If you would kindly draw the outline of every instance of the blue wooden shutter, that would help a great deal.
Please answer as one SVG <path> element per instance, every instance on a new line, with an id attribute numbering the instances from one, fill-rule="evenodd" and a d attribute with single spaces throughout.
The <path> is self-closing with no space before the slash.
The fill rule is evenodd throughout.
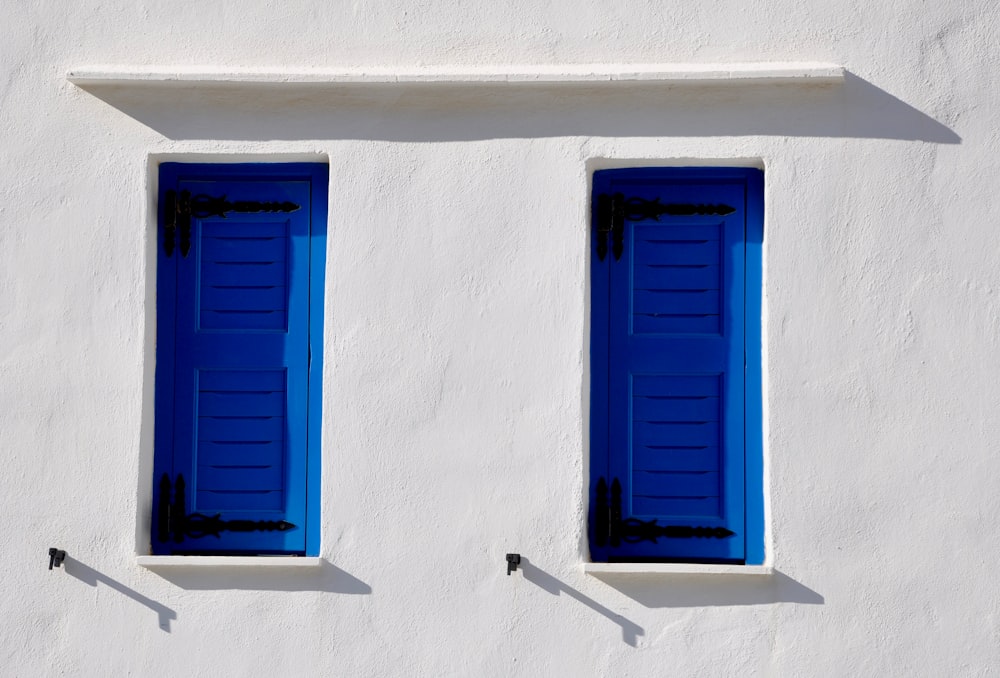
<path id="1" fill-rule="evenodd" d="M 309 164 L 262 165 L 193 165 L 165 163 L 160 171 L 161 241 L 158 246 L 154 553 L 304 553 L 316 551 L 316 491 L 318 487 L 319 402 L 326 166 Z M 168 211 L 183 198 L 188 201 L 177 212 L 193 211 L 189 222 Z"/>
<path id="2" fill-rule="evenodd" d="M 593 560 L 651 560 L 717 562 L 746 562 L 746 435 L 747 257 L 748 181 L 759 190 L 759 170 L 649 168 L 597 172 L 594 177 L 595 245 L 593 254 L 591 504 L 591 547 Z M 611 223 L 599 223 L 617 213 L 614 231 L 605 234 Z"/>

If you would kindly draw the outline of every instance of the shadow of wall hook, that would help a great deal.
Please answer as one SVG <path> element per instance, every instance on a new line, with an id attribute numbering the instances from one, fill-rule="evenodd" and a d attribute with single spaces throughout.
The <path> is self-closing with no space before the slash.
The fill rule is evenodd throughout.
<path id="1" fill-rule="evenodd" d="M 53 547 L 48 549 L 49 561 L 48 569 L 52 570 L 54 565 L 57 568 L 61 566 L 66 556 L 66 551 L 57 549 Z"/>
<path id="2" fill-rule="evenodd" d="M 508 577 L 513 571 L 517 571 L 519 565 L 521 561 L 521 557 L 520 554 L 506 554 L 507 570 Z"/>

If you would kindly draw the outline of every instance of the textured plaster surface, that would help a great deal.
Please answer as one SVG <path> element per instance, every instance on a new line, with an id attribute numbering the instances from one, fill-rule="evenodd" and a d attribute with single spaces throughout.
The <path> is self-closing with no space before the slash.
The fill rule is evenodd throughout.
<path id="1" fill-rule="evenodd" d="M 990 675 L 1000 664 L 999 560 L 1000 250 L 998 16 L 995 2 L 645 2 L 277 2 L 205 3 L 29 0 L 0 8 L 0 513 L 6 517 L 0 585 L 0 674 L 12 676 L 917 676 Z M 659 164 L 737 164 L 765 168 L 765 432 L 769 576 L 584 573 L 587 458 L 589 176 L 595 168 Z M 322 566 L 306 568 L 143 568 L 135 560 L 146 551 L 151 483 L 155 281 L 152 205 L 158 161 L 224 159 L 326 159 L 331 170 L 324 357 Z M 80 66 L 171 67 L 172 72 L 456 69 L 519 72 L 527 65 L 706 63 L 807 62 L 842 64 L 849 72 L 841 85 L 491 87 L 483 84 L 332 90 L 299 84 L 212 88 L 74 85 L 64 76 Z M 69 551 L 63 569 L 46 570 L 49 546 Z M 523 569 L 506 577 L 506 552 L 522 553 Z"/>

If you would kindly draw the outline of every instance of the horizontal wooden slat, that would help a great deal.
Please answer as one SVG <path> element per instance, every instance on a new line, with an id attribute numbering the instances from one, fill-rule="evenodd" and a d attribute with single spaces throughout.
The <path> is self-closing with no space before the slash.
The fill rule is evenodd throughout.
<path id="1" fill-rule="evenodd" d="M 198 371 L 198 385 L 200 390 L 205 391 L 221 390 L 246 391 L 284 391 L 286 387 L 286 369 L 241 370 L 207 369 Z"/>
<path id="2" fill-rule="evenodd" d="M 721 287 L 721 274 L 719 265 L 699 264 L 653 264 L 634 267 L 632 289 L 669 289 L 673 290 L 692 289 L 716 289 Z"/>
<path id="3" fill-rule="evenodd" d="M 687 265 L 698 264 L 719 265 L 721 257 L 720 240 L 696 240 L 692 241 L 676 240 L 656 240 L 644 242 L 642 247 L 635 250 L 635 264 L 636 268 L 653 264 L 657 265 L 670 264 L 683 264 Z"/>
<path id="4" fill-rule="evenodd" d="M 216 262 L 212 265 L 203 267 L 201 278 L 201 285 L 287 285 L 287 273 L 285 261 L 267 262 Z"/>
<path id="5" fill-rule="evenodd" d="M 201 291 L 201 309 L 206 310 L 283 310 L 287 308 L 287 288 L 283 286 L 261 285 L 244 285 L 236 286 L 204 285 Z"/>
<path id="6" fill-rule="evenodd" d="M 720 492 L 719 475 L 717 471 L 674 472 L 634 471 L 632 479 L 632 491 L 634 495 L 668 498 L 686 497 L 718 496 Z"/>
<path id="7" fill-rule="evenodd" d="M 230 492 L 206 490 L 195 492 L 197 504 L 194 510 L 206 513 L 222 511 L 281 511 L 284 507 L 284 494 L 281 490 L 269 491 L 245 492 Z M 247 516 L 248 519 L 257 519 L 251 516 Z M 229 520 L 238 516 L 229 516 Z M 262 519 L 268 519 L 265 515 Z"/>
<path id="8" fill-rule="evenodd" d="M 631 466 L 634 471 L 718 471 L 721 463 L 720 450 L 717 446 L 644 445 L 639 444 L 633 444 Z"/>
<path id="9" fill-rule="evenodd" d="M 213 441 L 263 441 L 282 440 L 284 437 L 285 421 L 284 417 L 275 416 L 271 417 L 234 417 L 230 418 L 214 417 L 198 417 L 198 439 Z"/>
<path id="10" fill-rule="evenodd" d="M 287 237 L 289 224 L 288 220 L 276 221 L 248 221 L 229 217 L 225 219 L 210 219 L 202 221 L 202 238 L 219 238 L 230 239 L 239 238 L 246 239 L 268 237 L 268 238 Z"/>
<path id="11" fill-rule="evenodd" d="M 716 289 L 664 290 L 642 290 L 633 290 L 633 297 L 632 309 L 634 313 L 697 314 L 720 314 L 720 292 Z"/>
<path id="12" fill-rule="evenodd" d="M 199 465 L 197 479 L 198 491 L 239 489 L 245 491 L 282 490 L 283 470 L 279 465 L 253 465 L 231 466 Z"/>
<path id="13" fill-rule="evenodd" d="M 633 334 L 719 334 L 721 327 L 721 320 L 719 316 L 711 314 L 697 315 L 653 315 L 636 313 L 633 317 L 633 323 L 632 330 Z"/>
<path id="14" fill-rule="evenodd" d="M 670 423 L 660 424 L 642 421 L 633 423 L 633 443 L 643 445 L 715 446 L 720 444 L 720 431 L 718 422 Z"/>
<path id="15" fill-rule="evenodd" d="M 719 406 L 719 398 L 712 396 L 634 396 L 632 406 L 632 416 L 634 421 L 665 421 L 678 422 L 701 421 L 718 421 L 720 417 Z"/>
<path id="16" fill-rule="evenodd" d="M 247 261 L 258 262 L 283 261 L 287 258 L 288 238 L 262 239 L 229 239 L 207 238 L 203 240 L 203 248 L 201 253 L 203 265 L 215 262 Z"/>
<path id="17" fill-rule="evenodd" d="M 260 391 L 256 392 L 238 391 L 203 391 L 199 392 L 197 408 L 199 416 L 233 415 L 240 416 L 283 416 L 285 412 L 285 406 L 286 394 L 282 391 Z"/>
<path id="18" fill-rule="evenodd" d="M 284 439 L 266 441 L 199 441 L 197 454 L 200 463 L 207 465 L 270 465 L 282 463 L 284 452 Z"/>
<path id="19" fill-rule="evenodd" d="M 720 396 L 720 378 L 717 374 L 693 375 L 635 374 L 632 378 L 632 394 L 647 396 Z"/>
<path id="20" fill-rule="evenodd" d="M 203 329 L 216 330 L 282 330 L 287 328 L 287 313 L 283 310 L 249 311 L 202 310 L 199 316 L 200 323 L 199 327 Z"/>
<path id="21" fill-rule="evenodd" d="M 720 516 L 721 500 L 716 496 L 677 498 L 650 497 L 635 495 L 632 499 L 632 515 L 639 517 L 645 516 L 664 517 L 689 517 L 716 518 Z"/>
<path id="22" fill-rule="evenodd" d="M 721 236 L 721 226 L 720 222 L 700 224 L 682 223 L 672 220 L 668 222 L 639 223 L 634 226 L 634 237 L 637 242 L 661 243 L 667 241 L 674 241 L 719 240 Z"/>

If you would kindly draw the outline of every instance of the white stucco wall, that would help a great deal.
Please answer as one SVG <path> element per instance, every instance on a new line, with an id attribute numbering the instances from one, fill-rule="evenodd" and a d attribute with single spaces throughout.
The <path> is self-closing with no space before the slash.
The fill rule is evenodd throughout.
<path id="1" fill-rule="evenodd" d="M 459 2 L 285 3 L 30 2 L 0 7 L 0 472 L 0 674 L 7 676 L 888 676 L 991 675 L 1000 671 L 998 429 L 1000 355 L 997 37 L 1000 22 L 993 2 L 932 3 L 676 2 Z M 648 164 L 734 164 L 765 167 L 765 408 L 768 557 L 774 576 L 583 574 L 586 547 L 589 180 L 596 168 Z M 153 179 L 162 159 L 328 159 L 331 169 L 324 392 L 321 568 L 149 570 L 135 563 L 147 537 L 151 485 L 154 306 Z M 83 67 L 278 70 L 518 69 L 522 65 L 793 62 L 842 64 L 849 72 L 841 84 L 350 87 L 298 85 L 215 88 L 73 85 L 65 74 Z M 49 546 L 69 551 L 64 569 L 46 570 Z M 506 552 L 523 554 L 523 571 L 505 576 Z"/>

